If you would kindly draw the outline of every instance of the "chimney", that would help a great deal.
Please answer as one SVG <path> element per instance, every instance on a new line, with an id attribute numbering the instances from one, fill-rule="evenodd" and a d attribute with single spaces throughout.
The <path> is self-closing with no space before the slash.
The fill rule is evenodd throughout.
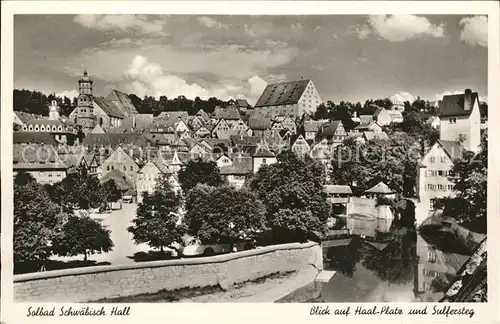
<path id="1" fill-rule="evenodd" d="M 472 94 L 471 89 L 465 89 L 464 100 L 464 110 L 468 110 L 472 109 Z"/>

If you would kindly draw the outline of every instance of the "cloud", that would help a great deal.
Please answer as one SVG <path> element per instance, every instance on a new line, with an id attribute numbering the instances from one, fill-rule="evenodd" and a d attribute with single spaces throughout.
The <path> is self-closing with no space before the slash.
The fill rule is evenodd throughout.
<path id="1" fill-rule="evenodd" d="M 412 102 L 416 99 L 415 98 L 411 93 L 407 92 L 398 92 L 390 97 L 389 99 L 394 103 L 399 102 L 397 103 L 401 103 L 407 101 Z"/>
<path id="2" fill-rule="evenodd" d="M 375 34 L 391 42 L 399 42 L 417 38 L 424 35 L 429 35 L 435 37 L 444 37 L 444 25 L 434 25 L 426 18 L 408 14 L 404 14 L 402 15 L 373 15 L 369 17 L 368 24 L 360 29 L 358 29 L 358 36 L 363 39 L 371 34 Z"/>
<path id="3" fill-rule="evenodd" d="M 73 97 L 78 97 L 79 93 L 78 90 L 74 90 L 75 89 L 71 90 L 66 90 L 59 93 L 56 93 L 56 96 L 62 98 L 67 97 L 71 99 L 75 98 Z"/>
<path id="4" fill-rule="evenodd" d="M 206 27 L 210 28 L 219 29 L 228 29 L 230 25 L 224 24 L 212 18 L 206 16 L 202 16 L 197 18 L 198 22 Z"/>
<path id="5" fill-rule="evenodd" d="M 136 55 L 128 67 L 126 73 L 127 82 L 125 86 L 127 90 L 141 97 L 148 95 L 158 97 L 162 95 L 172 98 L 183 95 L 191 99 L 198 97 L 205 99 L 212 97 L 216 97 L 223 100 L 238 98 L 246 99 L 253 103 L 260 96 L 267 84 L 263 79 L 256 75 L 243 82 L 235 82 L 227 81 L 220 83 L 214 83 L 208 86 L 202 86 L 196 83 L 189 83 L 181 77 L 174 75 L 165 72 L 160 65 L 141 55 Z"/>
<path id="6" fill-rule="evenodd" d="M 74 19 L 75 22 L 87 28 L 96 29 L 104 31 L 116 30 L 125 31 L 133 30 L 141 34 L 148 34 L 162 36 L 169 35 L 163 31 L 165 21 L 161 20 L 148 20 L 147 16 L 139 15 L 91 15 L 87 14 L 85 15 L 77 15 Z"/>
<path id="7" fill-rule="evenodd" d="M 261 78 L 257 76 L 254 76 L 248 80 L 248 82 L 250 86 L 250 93 L 254 96 L 260 96 L 264 90 L 268 83 Z"/>
<path id="8" fill-rule="evenodd" d="M 476 16 L 470 17 L 462 18 L 459 24 L 462 28 L 461 36 L 461 40 L 472 46 L 478 45 L 483 47 L 487 47 L 488 39 L 488 22 L 486 16 Z"/>
<path id="9" fill-rule="evenodd" d="M 255 75 L 267 74 L 268 70 L 285 65 L 292 61 L 300 53 L 297 48 L 286 47 L 282 42 L 271 41 L 269 45 L 261 49 L 256 49 L 236 44 L 213 46 L 205 46 L 203 52 L 196 48 L 184 48 L 156 43 L 141 46 L 133 45 L 128 45 L 120 47 L 116 46 L 108 48 L 99 47 L 86 50 L 69 59 L 66 69 L 70 75 L 79 76 L 81 72 L 81 67 L 85 66 L 91 74 L 98 74 L 99 79 L 111 82 L 120 81 L 123 77 L 124 70 L 137 55 L 149 58 L 153 62 L 158 62 L 163 70 L 175 75 L 212 75 L 219 79 L 246 80 Z"/>

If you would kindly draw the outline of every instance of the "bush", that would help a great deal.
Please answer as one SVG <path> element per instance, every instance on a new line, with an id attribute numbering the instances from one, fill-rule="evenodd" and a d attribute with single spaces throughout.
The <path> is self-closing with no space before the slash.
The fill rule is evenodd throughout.
<path id="1" fill-rule="evenodd" d="M 443 292 L 448 288 L 449 284 L 448 280 L 442 276 L 440 276 L 432 280 L 431 287 L 434 293 L 435 292 Z"/>

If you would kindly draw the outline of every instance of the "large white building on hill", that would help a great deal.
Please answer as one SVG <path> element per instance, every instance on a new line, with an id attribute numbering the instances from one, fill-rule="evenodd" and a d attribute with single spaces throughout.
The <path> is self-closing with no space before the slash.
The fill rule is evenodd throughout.
<path id="1" fill-rule="evenodd" d="M 305 112 L 314 113 L 316 109 L 322 102 L 320 97 L 312 81 L 308 79 L 303 79 L 296 81 L 279 83 L 267 85 L 267 86 L 254 106 L 254 111 L 260 113 L 273 119 L 277 116 L 288 116 L 301 117 Z"/>

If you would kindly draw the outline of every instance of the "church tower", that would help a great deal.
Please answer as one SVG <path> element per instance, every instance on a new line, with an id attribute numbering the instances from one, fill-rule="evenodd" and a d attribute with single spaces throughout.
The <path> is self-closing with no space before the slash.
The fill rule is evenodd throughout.
<path id="1" fill-rule="evenodd" d="M 78 81 L 79 85 L 79 95 L 77 99 L 77 119 L 76 121 L 77 125 L 81 127 L 84 132 L 87 132 L 93 129 L 96 123 L 96 118 L 94 114 L 93 107 L 93 82 L 88 75 L 87 71 L 85 70 L 82 78 Z"/>
<path id="2" fill-rule="evenodd" d="M 59 108 L 56 100 L 52 100 L 51 104 L 49 107 L 49 120 L 58 120 L 60 119 Z"/>

